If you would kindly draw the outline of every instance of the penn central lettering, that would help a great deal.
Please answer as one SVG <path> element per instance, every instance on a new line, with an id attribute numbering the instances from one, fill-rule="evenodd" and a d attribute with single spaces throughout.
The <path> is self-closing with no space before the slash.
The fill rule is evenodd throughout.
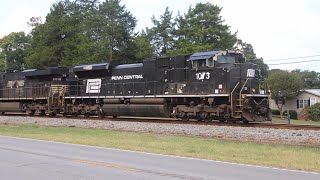
<path id="1" fill-rule="evenodd" d="M 112 75 L 111 80 L 126 80 L 139 79 L 143 79 L 143 75 L 126 75 L 122 76 L 113 76 Z"/>

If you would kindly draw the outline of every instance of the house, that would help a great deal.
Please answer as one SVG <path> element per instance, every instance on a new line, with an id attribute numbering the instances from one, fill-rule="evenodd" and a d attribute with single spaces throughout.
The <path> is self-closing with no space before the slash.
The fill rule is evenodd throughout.
<path id="1" fill-rule="evenodd" d="M 283 111 L 290 110 L 294 110 L 296 111 L 298 115 L 298 119 L 305 119 L 303 118 L 304 116 L 305 108 L 313 105 L 317 103 L 320 103 L 320 89 L 304 89 L 301 94 L 296 97 L 292 99 L 287 101 L 283 107 Z M 270 108 L 273 109 L 278 109 L 277 105 L 276 105 L 274 100 L 271 100 L 270 103 Z"/>

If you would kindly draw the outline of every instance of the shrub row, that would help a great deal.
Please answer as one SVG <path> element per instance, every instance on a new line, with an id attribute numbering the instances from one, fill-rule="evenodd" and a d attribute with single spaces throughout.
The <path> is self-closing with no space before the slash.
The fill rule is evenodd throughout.
<path id="1" fill-rule="evenodd" d="M 308 108 L 308 110 L 307 110 L 309 114 L 309 119 L 313 121 L 320 121 L 320 103 L 316 103 L 318 104 L 315 104 Z"/>
<path id="2" fill-rule="evenodd" d="M 298 116 L 296 111 L 294 110 L 289 110 L 290 118 L 293 119 L 297 119 Z M 280 111 L 275 109 L 271 109 L 271 113 L 274 115 L 280 115 Z M 284 116 L 287 116 L 287 111 L 285 111 L 281 114 Z"/>

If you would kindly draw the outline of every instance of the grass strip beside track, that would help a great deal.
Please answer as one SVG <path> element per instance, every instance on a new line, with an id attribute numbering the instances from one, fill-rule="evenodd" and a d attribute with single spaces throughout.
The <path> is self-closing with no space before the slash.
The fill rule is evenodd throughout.
<path id="1" fill-rule="evenodd" d="M 320 172 L 320 147 L 307 147 L 278 145 L 270 145 L 245 142 L 233 142 L 210 138 L 171 136 L 153 134 L 124 132 L 96 129 L 89 129 L 58 127 L 43 127 L 32 125 L 0 125 L 0 135 L 12 136 L 29 138 L 46 140 L 70 143 L 114 148 L 157 153 L 207 159 L 224 161 L 258 165 L 309 171 L 315 171 Z"/>
<path id="2" fill-rule="evenodd" d="M 320 121 L 311 121 L 297 120 L 291 119 L 290 122 L 291 124 L 302 125 L 316 125 L 320 126 Z M 288 122 L 288 121 L 285 117 L 284 119 L 276 118 L 273 117 L 272 122 L 272 123 L 276 124 L 279 123 L 284 124 L 282 123 L 287 124 Z"/>

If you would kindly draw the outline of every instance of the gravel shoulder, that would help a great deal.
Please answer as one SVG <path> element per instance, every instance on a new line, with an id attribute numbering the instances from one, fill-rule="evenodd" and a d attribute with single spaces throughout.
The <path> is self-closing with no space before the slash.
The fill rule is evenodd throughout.
<path id="1" fill-rule="evenodd" d="M 0 116 L 0 124 L 33 124 L 43 126 L 61 126 L 68 127 L 93 128 L 136 132 L 147 133 L 152 133 L 170 135 L 199 136 L 209 138 L 211 137 L 236 141 L 246 141 L 262 143 L 275 144 L 297 145 L 306 146 L 320 146 L 320 131 L 310 130 L 294 130 L 282 129 L 262 128 L 240 127 L 205 125 L 178 124 L 158 123 L 135 122 L 117 121 L 118 120 L 111 121 L 76 119 L 69 118 L 65 119 L 59 118 L 47 118 L 15 116 Z"/>

